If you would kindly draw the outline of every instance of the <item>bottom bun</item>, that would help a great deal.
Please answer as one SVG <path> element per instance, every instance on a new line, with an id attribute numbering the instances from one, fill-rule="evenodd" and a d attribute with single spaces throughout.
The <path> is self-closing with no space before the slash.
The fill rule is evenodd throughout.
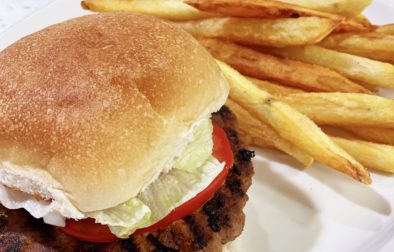
<path id="1" fill-rule="evenodd" d="M 82 251 L 92 251 L 96 250 L 103 251 L 154 251 L 158 250 L 167 251 L 201 251 L 218 252 L 223 250 L 223 245 L 232 241 L 240 235 L 243 229 L 245 221 L 243 210 L 248 198 L 246 193 L 252 181 L 253 169 L 251 161 L 252 153 L 241 146 L 237 138 L 235 116 L 224 106 L 220 111 L 214 114 L 212 120 L 225 130 L 231 143 L 235 158 L 235 163 L 228 175 L 225 183 L 208 202 L 195 212 L 184 218 L 176 221 L 164 228 L 159 229 L 154 232 L 138 235 L 132 235 L 130 239 L 105 244 L 81 242 L 65 234 L 58 228 L 46 224 L 30 215 L 23 210 L 10 210 L 0 206 L 0 251 L 17 251 L 22 248 L 26 251 L 55 251 Z"/>

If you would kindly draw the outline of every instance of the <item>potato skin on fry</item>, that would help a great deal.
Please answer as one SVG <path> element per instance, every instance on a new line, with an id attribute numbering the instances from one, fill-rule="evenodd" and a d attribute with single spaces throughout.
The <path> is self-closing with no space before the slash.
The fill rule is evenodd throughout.
<path id="1" fill-rule="evenodd" d="M 304 93 L 305 91 L 295 88 L 284 86 L 283 86 L 279 84 L 268 81 L 247 77 L 247 79 L 260 88 L 275 96 L 280 96 L 293 94 L 300 93 Z"/>
<path id="2" fill-rule="evenodd" d="M 359 15 L 365 8 L 371 4 L 372 0 L 278 0 L 281 2 L 292 4 L 319 11 L 326 12 L 343 15 L 349 17 L 353 17 Z"/>
<path id="3" fill-rule="evenodd" d="M 184 29 L 196 37 L 206 37 L 227 39 L 244 44 L 269 46 L 276 47 L 280 47 L 313 44 L 319 42 L 334 30 L 338 26 L 339 21 L 316 17 L 301 17 L 296 19 L 290 18 L 272 19 L 274 20 L 266 19 L 240 18 L 225 17 L 223 18 L 213 18 L 201 20 L 178 22 L 172 24 Z"/>
<path id="4" fill-rule="evenodd" d="M 380 33 L 386 34 L 389 35 L 394 35 L 394 24 L 388 24 L 386 25 L 380 26 L 376 28 L 375 32 Z"/>
<path id="5" fill-rule="evenodd" d="M 347 18 L 341 21 L 341 22 L 333 32 L 334 33 L 354 32 L 372 32 L 375 28 L 375 26 L 368 22 L 363 21 L 365 20 L 360 20 L 357 18 Z"/>
<path id="6" fill-rule="evenodd" d="M 308 118 L 295 110 L 288 105 L 282 102 L 268 93 L 260 89 L 236 71 L 223 62 L 217 61 L 228 81 L 231 87 L 230 92 L 230 98 L 236 101 L 242 107 L 258 120 L 271 126 L 280 136 L 293 144 L 318 161 L 336 169 L 344 173 L 365 184 L 371 184 L 371 179 L 369 173 L 364 167 L 345 151 L 334 143 L 321 129 Z"/>
<path id="7" fill-rule="evenodd" d="M 300 149 L 290 142 L 284 139 L 273 129 L 268 125 L 258 120 L 251 115 L 249 113 L 233 100 L 229 99 L 226 103 L 233 113 L 235 113 L 238 119 L 238 129 L 240 133 L 241 139 L 245 145 L 252 145 L 260 147 L 264 147 L 273 148 L 284 152 L 293 157 L 301 163 L 306 166 L 310 166 L 313 162 L 313 158 Z"/>
<path id="8" fill-rule="evenodd" d="M 283 48 L 279 50 L 274 48 L 266 49 L 265 50 L 273 54 L 286 58 L 288 58 L 322 66 L 338 71 L 347 77 L 353 80 L 370 85 L 375 86 L 394 88 L 394 65 L 377 61 L 366 58 L 345 53 L 339 52 L 314 45 L 310 45 L 308 46 Z"/>
<path id="9" fill-rule="evenodd" d="M 345 125 L 344 129 L 351 132 L 357 136 L 365 140 L 377 143 L 385 144 L 390 145 L 394 145 L 394 129 L 386 128 L 381 128 L 369 126 L 356 126 L 346 127 Z"/>
<path id="10" fill-rule="evenodd" d="M 370 23 L 363 20 L 351 18 L 345 18 L 345 16 L 319 11 L 313 10 L 309 8 L 304 8 L 293 4 L 289 4 L 276 1 L 264 0 L 188 0 L 185 2 L 202 11 L 205 11 L 232 17 L 255 18 L 273 19 L 278 18 L 316 17 L 326 18 L 338 22 L 338 27 L 335 28 L 336 32 L 358 32 L 371 30 L 373 27 Z"/>
<path id="11" fill-rule="evenodd" d="M 283 101 L 289 104 L 294 108 L 307 116 L 318 124 L 325 125 L 345 125 L 364 126 L 383 127 L 394 128 L 394 101 L 392 100 L 377 96 L 362 94 L 338 93 L 299 93 L 280 97 Z"/>
<path id="12" fill-rule="evenodd" d="M 331 35 L 324 39 L 320 44 L 323 47 L 347 53 L 357 55 L 376 60 L 390 63 L 394 64 L 394 36 L 381 33 L 343 33 L 341 34 L 337 34 Z"/>
<path id="13" fill-rule="evenodd" d="M 215 57 L 225 62 L 244 74 L 261 79 L 271 80 L 289 86 L 298 88 L 309 91 L 326 92 L 340 92 L 363 93 L 371 94 L 372 92 L 365 88 L 353 82 L 336 72 L 326 68 L 293 60 L 280 58 L 241 46 L 227 41 L 223 41 L 216 39 L 198 38 L 199 42 Z"/>
<path id="14" fill-rule="evenodd" d="M 385 172 L 394 173 L 394 146 L 374 143 L 355 139 L 350 139 L 338 137 L 331 137 L 334 141 L 336 143 L 343 148 L 348 152 L 357 160 L 365 166 L 372 169 L 379 170 Z"/>
<path id="15" fill-rule="evenodd" d="M 340 21 L 344 19 L 344 17 L 324 12 L 317 11 L 291 4 L 284 3 L 276 1 L 258 0 L 185 0 L 186 3 L 200 10 L 214 13 L 218 13 L 226 16 L 235 17 L 262 18 L 268 19 L 281 18 L 310 17 L 320 17 Z"/>
<path id="16" fill-rule="evenodd" d="M 200 11 L 186 4 L 181 0 L 83 0 L 80 5 L 85 9 L 90 10 L 96 12 L 133 12 L 147 14 L 162 18 L 164 19 L 180 21 L 185 20 L 189 20 L 213 17 L 218 15 L 210 13 Z"/>

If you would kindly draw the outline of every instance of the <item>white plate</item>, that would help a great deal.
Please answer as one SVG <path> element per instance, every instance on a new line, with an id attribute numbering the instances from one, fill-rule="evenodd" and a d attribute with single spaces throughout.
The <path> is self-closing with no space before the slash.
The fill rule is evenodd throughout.
<path id="1" fill-rule="evenodd" d="M 360 184 L 347 177 L 324 166 L 317 164 L 310 168 L 303 170 L 289 157 L 273 151 L 266 151 L 258 150 L 258 155 L 254 162 L 256 174 L 249 194 L 251 199 L 246 208 L 247 219 L 245 229 L 237 244 L 241 251 L 300 252 L 310 251 L 323 252 L 360 252 L 364 251 L 373 252 L 394 252 L 394 215 L 393 211 L 394 201 L 394 177 L 373 173 L 374 184 L 368 187 Z M 0 50 L 23 36 L 55 23 L 74 17 L 90 13 L 80 10 L 79 0 L 60 0 L 53 3 L 13 26 L 0 36 Z M 375 0 L 374 4 L 365 12 L 376 23 L 394 23 L 394 0 Z"/>

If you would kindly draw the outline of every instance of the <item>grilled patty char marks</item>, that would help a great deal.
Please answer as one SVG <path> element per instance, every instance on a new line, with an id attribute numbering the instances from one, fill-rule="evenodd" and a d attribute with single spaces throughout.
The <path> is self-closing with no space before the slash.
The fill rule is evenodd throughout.
<path id="1" fill-rule="evenodd" d="M 0 252 L 25 252 L 29 251 L 40 252 L 49 252 L 56 251 L 69 252 L 73 251 L 98 252 L 110 251 L 117 252 L 137 252 L 154 251 L 161 252 L 184 251 L 207 251 L 211 252 L 222 251 L 222 245 L 235 239 L 242 231 L 244 224 L 244 216 L 243 209 L 248 197 L 246 192 L 250 185 L 253 172 L 253 168 L 250 160 L 253 156 L 253 152 L 246 150 L 241 146 L 236 133 L 236 117 L 224 106 L 220 111 L 214 114 L 212 120 L 226 131 L 235 157 L 235 163 L 228 175 L 225 183 L 205 205 L 184 219 L 176 221 L 167 227 L 148 234 L 134 236 L 129 239 L 107 244 L 103 244 L 82 242 L 66 235 L 57 228 L 45 224 L 40 220 L 36 220 L 23 210 L 9 210 L 0 206 Z"/>

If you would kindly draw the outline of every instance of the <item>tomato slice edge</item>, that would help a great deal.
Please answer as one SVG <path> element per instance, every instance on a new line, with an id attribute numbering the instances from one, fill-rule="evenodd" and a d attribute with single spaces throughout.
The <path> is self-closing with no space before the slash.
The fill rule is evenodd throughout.
<path id="1" fill-rule="evenodd" d="M 194 197 L 171 211 L 166 217 L 154 224 L 148 227 L 136 230 L 132 235 L 136 235 L 153 231 L 166 226 L 177 220 L 185 217 L 199 208 L 212 197 L 225 181 L 226 177 L 234 162 L 234 158 L 230 143 L 228 139 L 227 135 L 223 129 L 215 124 L 213 124 L 213 151 L 212 155 L 221 162 L 225 162 L 225 166 L 215 179 L 211 182 L 209 186 L 199 193 Z M 89 218 L 77 221 L 70 219 L 66 219 L 66 227 L 60 229 L 65 233 L 82 241 L 91 242 L 113 242 L 120 239 L 113 234 L 112 234 L 108 226 L 95 223 L 94 219 Z"/>

